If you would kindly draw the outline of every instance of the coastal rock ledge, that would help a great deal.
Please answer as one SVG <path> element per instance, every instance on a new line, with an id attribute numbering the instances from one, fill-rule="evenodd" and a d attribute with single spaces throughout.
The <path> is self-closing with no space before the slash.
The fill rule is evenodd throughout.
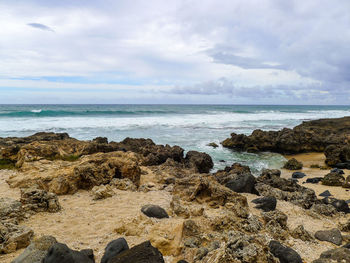
<path id="1" fill-rule="evenodd" d="M 292 129 L 287 128 L 277 131 L 263 131 L 259 129 L 253 131 L 251 135 L 248 135 L 232 133 L 230 138 L 228 138 L 221 143 L 225 147 L 240 151 L 256 152 L 267 151 L 285 154 L 293 154 L 309 152 L 324 152 L 326 156 L 326 164 L 330 166 L 337 166 L 338 164 L 343 168 L 350 167 L 350 117 L 342 117 L 344 118 L 323 119 L 306 121 Z"/>

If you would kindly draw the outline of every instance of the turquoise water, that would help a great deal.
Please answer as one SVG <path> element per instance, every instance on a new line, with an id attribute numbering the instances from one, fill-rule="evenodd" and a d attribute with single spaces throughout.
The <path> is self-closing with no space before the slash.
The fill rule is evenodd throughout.
<path id="1" fill-rule="evenodd" d="M 0 137 L 17 136 L 27 136 L 39 131 L 54 132 L 65 132 L 78 139 L 88 140 L 98 136 L 106 136 L 109 140 L 120 141 L 126 137 L 143 138 L 151 138 L 155 143 L 162 144 L 178 145 L 187 150 L 195 150 L 207 152 L 211 155 L 215 163 L 215 170 L 236 162 L 247 164 L 256 172 L 267 167 L 279 168 L 284 161 L 283 157 L 277 154 L 265 153 L 258 154 L 238 153 L 221 147 L 214 149 L 206 145 L 211 142 L 218 143 L 229 136 L 231 132 L 248 134 L 257 128 L 265 130 L 276 130 L 286 127 L 294 127 L 303 121 L 321 118 L 350 116 L 350 106 L 265 106 L 243 105 L 0 105 Z M 226 163 L 219 162 L 224 159 Z"/>

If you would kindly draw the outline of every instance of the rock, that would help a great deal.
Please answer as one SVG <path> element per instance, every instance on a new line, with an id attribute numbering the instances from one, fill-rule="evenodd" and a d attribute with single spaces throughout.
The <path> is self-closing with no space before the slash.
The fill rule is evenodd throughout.
<path id="1" fill-rule="evenodd" d="M 213 163 L 212 159 L 208 154 L 200 152 L 194 151 L 188 151 L 185 158 L 185 162 L 187 165 L 188 166 L 193 168 L 200 173 L 207 173 L 212 169 L 214 164 Z"/>
<path id="2" fill-rule="evenodd" d="M 325 175 L 323 179 L 321 180 L 323 185 L 334 186 L 342 186 L 345 181 L 345 177 L 340 174 L 336 173 L 327 173 L 329 174 Z"/>
<path id="3" fill-rule="evenodd" d="M 214 148 L 216 148 L 220 146 L 214 142 L 212 142 L 206 145 Z"/>
<path id="4" fill-rule="evenodd" d="M 339 246 L 342 242 L 342 237 L 341 232 L 337 229 L 330 229 L 332 230 L 317 231 L 315 234 L 315 238 L 319 239 L 317 240 L 326 241 L 332 243 Z"/>
<path id="5" fill-rule="evenodd" d="M 337 173 L 341 175 L 344 174 L 344 171 L 338 168 L 333 168 L 333 170 L 332 168 L 330 172 L 333 173 Z"/>
<path id="6" fill-rule="evenodd" d="M 164 260 L 162 255 L 157 248 L 153 247 L 149 241 L 147 241 L 140 244 L 122 252 L 108 261 L 108 263 L 160 263 L 164 263 Z"/>
<path id="7" fill-rule="evenodd" d="M 328 216 L 332 216 L 336 214 L 337 212 L 337 211 L 334 206 L 333 206 L 329 204 L 315 204 L 311 207 L 311 211 L 315 212 L 322 215 Z"/>
<path id="8" fill-rule="evenodd" d="M 339 163 L 338 163 L 335 165 L 334 166 L 340 169 L 350 169 L 350 162 L 348 161 L 349 162 Z"/>
<path id="9" fill-rule="evenodd" d="M 332 196 L 332 194 L 327 190 L 325 191 L 320 194 L 319 195 L 319 196 L 326 197 Z"/>
<path id="10" fill-rule="evenodd" d="M 242 224 L 243 229 L 251 233 L 257 233 L 262 229 L 262 225 L 257 216 L 251 215 L 250 215 L 248 219 Z"/>
<path id="11" fill-rule="evenodd" d="M 111 182 L 110 181 L 110 185 L 115 187 L 117 189 L 127 191 L 136 191 L 137 189 L 136 185 L 129 179 L 127 178 L 113 178 Z"/>
<path id="12" fill-rule="evenodd" d="M 309 232 L 304 229 L 303 225 L 299 225 L 291 232 L 291 236 L 297 239 L 299 239 L 303 241 L 310 241 L 314 240 L 314 239 Z"/>
<path id="13" fill-rule="evenodd" d="M 108 144 L 108 138 L 104 137 L 97 137 L 93 139 L 93 142 L 100 144 Z"/>
<path id="14" fill-rule="evenodd" d="M 346 164 L 350 159 L 350 149 L 349 145 L 344 145 L 344 143 L 340 143 L 337 145 L 331 145 L 325 148 L 326 164 L 330 166 L 336 166 L 337 168 L 346 169 L 346 165 L 343 166 L 338 164 Z"/>
<path id="15" fill-rule="evenodd" d="M 256 204 L 258 205 L 256 206 L 254 207 L 260 209 L 261 209 L 265 212 L 271 211 L 275 210 L 277 202 L 276 198 L 272 196 L 270 196 L 266 197 L 258 198 L 251 201 Z"/>
<path id="16" fill-rule="evenodd" d="M 17 250 L 18 249 L 24 248 L 28 246 L 33 235 L 33 230 L 25 226 L 20 226 L 14 223 L 10 223 L 6 222 L 2 221 L 4 222 L 0 222 L 0 254 L 3 253 L 11 253 Z"/>
<path id="17" fill-rule="evenodd" d="M 270 131 L 254 130 L 252 134 L 248 136 L 241 134 L 232 133 L 230 138 L 224 140 L 221 144 L 225 147 L 241 151 L 246 151 L 249 147 L 259 151 L 265 151 L 276 152 L 284 154 L 291 154 L 307 152 L 324 152 L 327 146 L 334 145 L 335 148 L 347 141 L 347 132 L 350 128 L 350 117 L 342 117 L 344 118 L 322 119 L 318 120 L 306 121 L 292 129 L 285 128 L 278 131 Z M 346 156 L 346 150 L 343 150 L 341 155 L 345 162 Z M 331 156 L 326 155 L 327 159 Z"/>
<path id="18" fill-rule="evenodd" d="M 121 142 L 117 144 L 119 148 L 127 151 L 131 151 L 143 155 L 144 159 L 142 163 L 144 165 L 158 165 L 166 162 L 168 158 L 172 159 L 177 162 L 182 162 L 184 158 L 183 159 L 183 154 L 184 150 L 178 146 L 161 145 L 157 145 L 150 139 L 142 139 L 126 138 Z"/>
<path id="19" fill-rule="evenodd" d="M 24 212 L 22 206 L 22 205 L 20 202 L 10 198 L 8 198 L 4 197 L 6 198 L 0 198 L 0 221 L 3 220 L 7 220 L 11 219 L 22 220 L 24 216 Z"/>
<path id="20" fill-rule="evenodd" d="M 252 175 L 248 166 L 244 166 L 235 162 L 231 167 L 227 167 L 223 170 L 220 170 L 213 174 L 214 176 L 220 184 L 224 185 L 228 188 L 235 192 L 240 193 L 252 193 L 257 194 L 255 187 L 256 182 L 256 178 Z"/>
<path id="21" fill-rule="evenodd" d="M 141 208 L 142 213 L 149 217 L 154 217 L 160 219 L 165 218 L 169 218 L 168 214 L 167 213 L 164 209 L 157 205 L 153 205 L 149 204 L 150 205 L 146 205 Z"/>
<path id="22" fill-rule="evenodd" d="M 34 239 L 30 244 L 22 253 L 22 254 L 17 257 L 12 263 L 41 263 L 47 253 L 47 252 L 51 247 L 52 246 L 57 243 L 57 241 L 54 237 L 50 236 L 42 236 L 42 237 Z"/>
<path id="23" fill-rule="evenodd" d="M 293 158 L 289 160 L 288 160 L 283 167 L 284 168 L 290 170 L 298 170 L 302 169 L 303 165 L 302 163 L 298 161 L 294 158 Z"/>
<path id="24" fill-rule="evenodd" d="M 141 171 L 139 164 L 139 160 L 140 156 L 135 155 L 134 153 L 114 152 L 108 153 L 99 153 L 83 156 L 77 161 L 73 162 L 68 165 L 64 162 L 37 162 L 26 164 L 20 169 L 24 172 L 10 178 L 7 182 L 11 187 L 28 188 L 35 186 L 41 189 L 58 194 L 74 194 L 78 189 L 91 190 L 95 185 L 109 184 L 115 178 L 121 179 L 126 178 L 130 180 L 138 187 L 140 181 Z"/>
<path id="25" fill-rule="evenodd" d="M 122 252 L 129 249 L 129 247 L 126 240 L 123 238 L 119 238 L 117 239 L 112 241 L 107 244 L 109 245 L 106 246 L 104 254 L 101 260 L 101 263 L 107 263 L 108 261 Z"/>
<path id="26" fill-rule="evenodd" d="M 301 172 L 295 172 L 292 174 L 292 178 L 298 179 L 302 178 L 306 176 L 306 174 Z"/>
<path id="27" fill-rule="evenodd" d="M 349 249 L 342 247 L 340 248 L 339 248 L 328 250 L 324 252 L 321 254 L 319 259 L 313 261 L 312 263 L 321 263 L 340 262 L 350 262 L 350 249 Z"/>
<path id="28" fill-rule="evenodd" d="M 189 263 L 185 260 L 180 260 L 176 263 Z"/>
<path id="29" fill-rule="evenodd" d="M 288 247 L 282 245 L 280 242 L 276 241 L 271 241 L 269 244 L 269 248 L 272 254 L 280 260 L 280 263 L 301 263 L 303 262 L 299 254 L 294 250 Z"/>
<path id="30" fill-rule="evenodd" d="M 20 201 L 23 205 L 23 209 L 27 211 L 44 212 L 50 212 L 52 213 L 57 212 L 61 210 L 61 207 L 59 203 L 58 198 L 56 194 L 47 192 L 47 191 L 35 188 L 29 188 L 27 189 L 21 189 L 21 197 Z"/>
<path id="31" fill-rule="evenodd" d="M 81 251 L 77 251 L 70 249 L 67 245 L 60 243 L 55 243 L 48 251 L 43 260 L 42 263 L 64 263 L 62 262 L 69 263 L 95 263 L 95 262 L 94 258 L 91 258 L 90 252 L 86 254 L 87 250 Z"/>
<path id="32" fill-rule="evenodd" d="M 349 206 L 345 200 L 343 200 L 335 199 L 335 200 L 331 202 L 331 205 L 336 208 L 337 211 L 339 212 L 350 213 L 350 210 Z"/>
<path id="33" fill-rule="evenodd" d="M 294 181 L 285 179 L 280 177 L 280 170 L 270 170 L 266 169 L 261 172 L 263 173 L 257 178 L 257 183 L 255 187 L 259 194 L 265 196 L 272 196 L 280 200 L 285 200 L 302 207 L 308 209 L 314 204 L 318 202 L 315 192 L 311 189 L 303 187 L 299 185 Z"/>
<path id="34" fill-rule="evenodd" d="M 114 192 L 112 188 L 108 185 L 102 185 L 98 186 L 94 186 L 92 189 L 91 193 L 93 197 L 93 200 L 98 200 L 105 199 L 114 195 Z"/>
<path id="35" fill-rule="evenodd" d="M 238 193 L 232 191 L 224 186 L 220 184 L 210 175 L 190 175 L 190 176 L 177 180 L 174 187 L 173 195 L 184 201 L 189 202 L 207 203 L 208 205 L 213 204 L 217 206 L 224 206 L 229 207 L 229 210 L 235 213 L 238 217 L 247 218 L 249 214 L 249 209 L 246 198 Z"/>
<path id="36" fill-rule="evenodd" d="M 315 178 L 310 178 L 306 179 L 306 183 L 318 184 L 323 178 L 324 177 L 313 177 Z"/>
<path id="37" fill-rule="evenodd" d="M 252 235 L 247 235 L 241 232 L 230 231 L 227 235 L 227 240 L 226 245 L 219 249 L 223 252 L 216 252 L 217 250 L 210 253 L 207 257 L 208 259 L 212 254 L 211 253 L 215 253 L 215 261 L 207 261 L 208 263 L 211 262 L 219 263 L 220 262 L 244 262 L 248 263 L 263 262 L 276 262 L 273 257 L 268 251 L 267 245 L 263 245 L 263 241 L 259 237 Z"/>

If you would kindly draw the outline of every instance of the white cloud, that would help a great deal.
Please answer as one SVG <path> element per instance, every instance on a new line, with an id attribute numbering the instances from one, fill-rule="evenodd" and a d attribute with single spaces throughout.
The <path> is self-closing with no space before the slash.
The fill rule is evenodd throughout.
<path id="1" fill-rule="evenodd" d="M 0 47 L 0 88 L 19 87 L 28 88 L 39 87 L 47 90 L 63 88 L 82 89 L 106 89 L 106 83 L 111 80 L 124 83 L 137 82 L 152 96 L 160 96 L 157 90 L 168 91 L 186 87 L 190 90 L 198 89 L 195 93 L 200 94 L 202 83 L 217 83 L 224 78 L 235 87 L 254 87 L 261 91 L 256 99 L 267 97 L 274 89 L 277 103 L 281 94 L 278 90 L 282 87 L 289 87 L 291 99 L 300 99 L 301 90 L 312 86 L 313 94 L 326 94 L 336 102 L 343 103 L 348 94 L 350 62 L 349 56 L 350 36 L 349 28 L 350 24 L 350 1 L 340 0 L 335 3 L 323 0 L 318 2 L 265 0 L 233 1 L 186 0 L 180 1 L 89 1 L 80 2 L 63 1 L 55 2 L 39 1 L 0 1 L 1 18 Z M 65 79 L 57 83 L 29 80 L 25 79 L 47 77 L 84 77 L 88 79 L 99 79 L 88 85 L 72 83 Z M 107 86 L 112 91 L 130 89 L 130 99 L 133 95 L 132 87 L 128 84 Z M 224 96 L 228 93 L 218 89 L 218 102 L 225 102 Z M 323 98 L 314 95 L 314 103 Z M 22 78 L 15 81 L 10 78 Z"/>

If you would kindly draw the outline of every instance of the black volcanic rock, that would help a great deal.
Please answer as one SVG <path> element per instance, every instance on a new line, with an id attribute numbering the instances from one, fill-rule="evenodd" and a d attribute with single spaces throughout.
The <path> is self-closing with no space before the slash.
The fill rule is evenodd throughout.
<path id="1" fill-rule="evenodd" d="M 101 260 L 101 263 L 106 263 L 112 258 L 116 256 L 122 252 L 129 249 L 129 247 L 126 240 L 123 238 L 119 238 L 117 239 L 112 241 L 107 244 L 104 254 Z"/>
<path id="2" fill-rule="evenodd" d="M 268 197 L 257 198 L 257 199 L 252 200 L 252 203 L 257 204 L 254 208 L 261 209 L 265 212 L 271 211 L 275 210 L 277 202 L 276 198 L 272 196 L 268 196 Z"/>
<path id="3" fill-rule="evenodd" d="M 303 262 L 300 256 L 296 251 L 291 248 L 284 246 L 279 242 L 277 241 L 271 241 L 269 244 L 269 248 L 272 254 L 279 259 L 280 263 L 301 263 Z"/>
<path id="4" fill-rule="evenodd" d="M 149 217 L 154 217 L 160 219 L 165 218 L 169 218 L 168 214 L 167 213 L 164 209 L 157 205 L 153 205 L 149 204 L 150 205 L 146 205 L 141 208 L 142 213 Z"/>
<path id="5" fill-rule="evenodd" d="M 124 251 L 116 256 L 110 259 L 107 263 L 164 263 L 164 260 L 162 255 L 157 248 L 153 247 L 149 241 L 147 241 L 140 244 L 129 249 Z"/>

